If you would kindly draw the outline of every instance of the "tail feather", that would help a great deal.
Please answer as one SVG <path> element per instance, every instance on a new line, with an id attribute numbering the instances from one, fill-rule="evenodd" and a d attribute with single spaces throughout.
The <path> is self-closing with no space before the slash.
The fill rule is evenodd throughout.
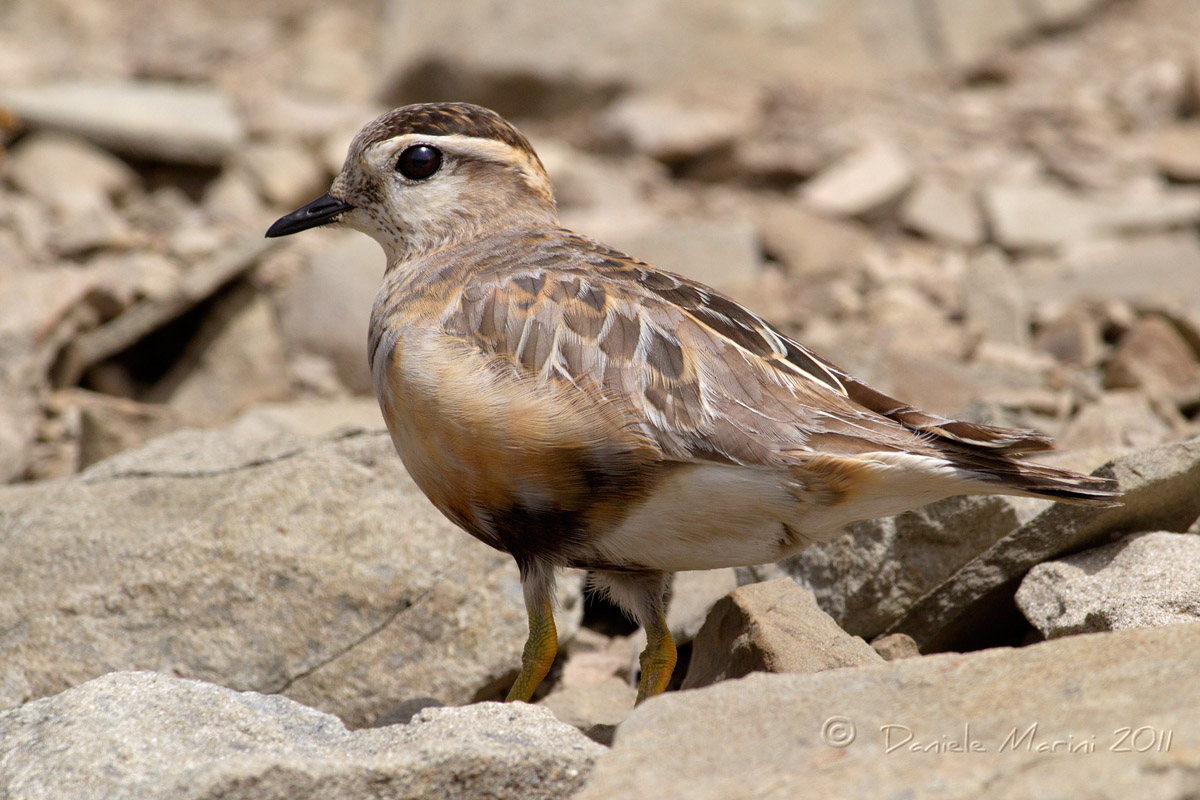
<path id="1" fill-rule="evenodd" d="M 1121 494 L 1117 482 L 1111 478 L 1083 475 L 1066 469 L 1024 462 L 1004 455 L 976 452 L 961 452 L 948 455 L 956 466 L 969 472 L 978 483 L 997 494 L 1018 494 L 1086 506 L 1105 507 L 1121 505 Z"/>

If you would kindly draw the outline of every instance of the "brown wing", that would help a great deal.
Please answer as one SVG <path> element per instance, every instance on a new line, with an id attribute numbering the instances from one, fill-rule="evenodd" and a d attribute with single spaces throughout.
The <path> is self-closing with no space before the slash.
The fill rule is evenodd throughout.
<path id="1" fill-rule="evenodd" d="M 925 413 L 883 395 L 806 350 L 739 305 L 710 289 L 654 268 L 576 234 L 562 233 L 521 242 L 520 259 L 493 255 L 491 263 L 472 268 L 461 293 L 447 307 L 444 326 L 490 354 L 510 360 L 520 371 L 540 381 L 562 381 L 592 394 L 597 402 L 618 404 L 630 425 L 638 426 L 668 460 L 705 460 L 744 464 L 786 464 L 807 453 L 840 454 L 891 451 L 937 454 L 936 438 L 1003 452 L 1037 448 L 1041 440 L 1011 431 L 953 421 Z"/>

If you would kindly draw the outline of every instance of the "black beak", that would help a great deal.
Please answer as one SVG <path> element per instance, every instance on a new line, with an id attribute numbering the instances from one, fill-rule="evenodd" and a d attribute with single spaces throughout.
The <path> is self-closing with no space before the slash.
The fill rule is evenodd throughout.
<path id="1" fill-rule="evenodd" d="M 279 219 L 270 226 L 265 235 L 269 238 L 281 237 L 319 226 L 335 222 L 340 215 L 347 211 L 351 210 L 355 207 L 337 199 L 327 193 Z"/>

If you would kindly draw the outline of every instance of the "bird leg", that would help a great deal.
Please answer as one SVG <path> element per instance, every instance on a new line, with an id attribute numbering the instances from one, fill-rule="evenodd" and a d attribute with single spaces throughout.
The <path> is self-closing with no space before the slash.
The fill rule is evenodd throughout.
<path id="1" fill-rule="evenodd" d="M 557 651 L 558 642 L 551 597 L 553 592 L 553 572 L 539 570 L 534 574 L 522 575 L 522 581 L 528 615 L 529 635 L 523 650 L 521 671 L 506 697 L 507 701 L 530 701 L 534 692 L 553 664 Z"/>
<path id="2" fill-rule="evenodd" d="M 660 606 L 656 611 L 652 619 L 645 624 L 647 643 L 639 658 L 640 674 L 636 704 L 640 704 L 649 697 L 662 693 L 666 688 L 671 678 L 677 659 L 677 650 L 671 634 L 667 625 L 664 613 Z"/>

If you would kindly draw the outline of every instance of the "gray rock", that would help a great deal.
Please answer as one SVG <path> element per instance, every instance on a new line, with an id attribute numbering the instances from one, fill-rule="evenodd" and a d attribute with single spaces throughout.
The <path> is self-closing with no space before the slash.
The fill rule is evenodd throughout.
<path id="1" fill-rule="evenodd" d="M 809 211 L 789 199 L 781 202 L 771 201 L 760 203 L 755 209 L 754 216 L 765 251 L 785 266 L 791 275 L 802 276 L 853 275 L 862 270 L 866 255 L 877 243 L 868 228 L 855 221 L 832 219 Z"/>
<path id="2" fill-rule="evenodd" d="M 804 184 L 801 190 L 801 199 L 810 208 L 821 213 L 843 217 L 861 216 L 877 210 L 897 200 L 911 185 L 914 177 L 911 165 L 907 158 L 895 144 L 889 141 L 875 140 L 857 149 Z"/>
<path id="3" fill-rule="evenodd" d="M 691 660 L 682 688 L 697 688 L 744 676 L 752 672 L 816 672 L 843 667 L 880 663 L 883 659 L 862 639 L 849 635 L 818 607 L 812 593 L 801 588 L 792 580 L 780 579 L 738 588 L 716 604 L 694 642 Z"/>
<path id="4" fill-rule="evenodd" d="M 1033 512 L 1028 506 L 1007 497 L 953 497 L 902 515 L 856 523 L 834 539 L 811 546 L 777 565 L 789 576 L 814 592 L 821 607 L 846 631 L 871 640 L 901 619 L 916 602 L 954 577 L 958 570 L 1020 526 Z M 747 579 L 764 579 L 773 575 L 770 568 L 755 567 L 743 571 Z"/>
<path id="5" fill-rule="evenodd" d="M 163 402 L 187 425 L 208 426 L 225 421 L 255 403 L 280 399 L 286 395 L 288 387 L 285 344 L 269 300 L 251 288 L 247 287 L 234 292 L 218 301 L 182 356 L 154 388 L 149 397 L 152 401 Z"/>
<path id="6" fill-rule="evenodd" d="M 380 431 L 385 427 L 377 400 L 373 398 L 345 398 L 325 400 L 311 400 L 256 404 L 231 422 L 226 428 L 235 437 L 244 441 L 266 441 L 284 435 L 297 435 L 309 437 L 323 437 L 355 430 Z"/>
<path id="7" fill-rule="evenodd" d="M 1038 349 L 1049 353 L 1061 362 L 1085 368 L 1093 367 L 1099 364 L 1105 352 L 1100 325 L 1096 316 L 1077 306 L 1073 306 L 1065 312 L 1051 319 L 1041 321 L 1034 338 L 1034 343 Z"/>
<path id="8" fill-rule="evenodd" d="M 70 207 L 74 202 L 73 195 L 83 193 L 114 197 L 130 190 L 138 184 L 138 175 L 120 159 L 80 138 L 56 133 L 49 132 L 32 134 L 15 147 L 5 163 L 6 176 L 12 183 L 23 191 L 56 208 Z"/>
<path id="9" fill-rule="evenodd" d="M 1102 6 L 1104 0 L 1034 0 L 1032 7 L 1032 12 L 1039 25 L 1057 27 L 1066 25 L 1077 24 L 1085 19 L 1089 14 Z"/>
<path id="10" fill-rule="evenodd" d="M 934 0 L 931 6 L 935 26 L 946 60 L 953 66 L 970 68 L 978 66 L 1017 36 L 1030 29 L 1032 21 L 1024 4 L 1018 0 Z"/>
<path id="11" fill-rule="evenodd" d="M 919 657 L 921 654 L 915 641 L 905 634 L 895 633 L 879 637 L 871 642 L 872 648 L 886 661 L 893 661 L 901 659 Z"/>
<path id="12" fill-rule="evenodd" d="M 969 259 L 962 287 L 963 303 L 968 324 L 991 341 L 1027 347 L 1031 342 L 1029 304 L 1016 273 L 1002 253 L 994 249 L 990 249 Z"/>
<path id="13" fill-rule="evenodd" d="M 601 7 L 578 0 L 539 6 L 534 14 L 502 14 L 494 0 L 474 0 L 452 4 L 414 4 L 397 0 L 387 3 L 381 34 L 384 41 L 408 41 L 413 30 L 424 33 L 406 47 L 390 49 L 382 71 L 384 96 L 420 99 L 452 96 L 479 102 L 509 114 L 548 114 L 599 104 L 623 89 L 686 90 L 705 85 L 732 94 L 745 93 L 747 86 L 784 84 L 803 74 L 811 83 L 832 80 L 836 85 L 881 77 L 894 79 L 896 72 L 927 68 L 936 60 L 916 7 L 912 4 L 786 2 L 782 0 L 751 0 L 733 7 L 718 0 L 660 2 L 652 5 L 626 0 Z"/>
<path id="14" fill-rule="evenodd" d="M 1057 440 L 1058 446 L 1066 450 L 1072 450 L 1096 447 L 1116 447 L 1142 449 L 1159 445 L 1167 441 L 1173 433 L 1172 426 L 1163 419 L 1161 407 L 1157 409 L 1143 391 L 1114 390 L 1103 393 L 1095 402 L 1085 405 L 1066 425 Z"/>
<path id="15" fill-rule="evenodd" d="M 579 227 L 589 235 L 611 246 L 664 269 L 721 289 L 733 287 L 759 278 L 763 268 L 760 245 L 754 225 L 749 220 L 733 218 L 694 218 L 678 219 L 630 218 L 622 216 Z"/>
<path id="16" fill-rule="evenodd" d="M 167 293 L 140 298 L 134 305 L 107 322 L 71 338 L 57 358 L 51 378 L 55 384 L 61 386 L 76 385 L 88 368 L 124 350 L 161 326 L 177 318 L 210 297 L 256 264 L 262 255 L 277 246 L 266 240 L 255 239 L 226 248 L 209 259 L 192 266 Z"/>
<path id="17" fill-rule="evenodd" d="M 1164 127 L 1157 131 L 1151 136 L 1148 144 L 1149 156 L 1161 172 L 1174 180 L 1194 182 L 1200 181 L 1200 124 L 1193 122 L 1186 122 Z"/>
<path id="18" fill-rule="evenodd" d="M 51 694 L 111 670 L 151 669 L 214 682 L 237 689 L 280 693 L 339 716 L 354 726 L 372 724 L 418 696 L 453 704 L 503 692 L 518 666 L 528 626 L 517 572 L 510 558 L 473 540 L 439 515 L 406 476 L 385 433 L 358 434 L 323 443 L 294 437 L 247 443 L 224 434 L 180 431 L 99 463 L 71 480 L 0 489 L 0 532 L 6 556 L 0 560 L 0 660 L 8 676 L 0 684 L 21 693 L 0 698 L 0 708 Z M 579 583 L 564 582 L 560 632 L 567 639 L 578 624 Z"/>
<path id="19" fill-rule="evenodd" d="M 641 153 L 664 163 L 679 163 L 731 145 L 734 140 L 755 126 L 757 119 L 751 108 L 722 108 L 710 103 L 666 95 L 635 93 L 620 98 L 604 112 L 598 124 L 615 146 Z"/>
<path id="20" fill-rule="evenodd" d="M 349 732 L 337 718 L 278 696 L 236 692 L 215 685 L 148 672 L 117 672 L 100 677 L 63 693 L 0 714 L 0 783 L 13 800 L 170 797 L 177 798 L 466 798 L 562 798 L 577 791 L 604 750 L 544 710 L 524 704 L 482 704 L 460 708 L 426 708 L 409 723 Z"/>
<path id="21" fill-rule="evenodd" d="M 994 184 L 985 189 L 984 204 L 996 242 L 1010 250 L 1047 249 L 1090 238 L 1104 232 L 1144 231 L 1190 225 L 1200 219 L 1200 192 L 1191 187 L 1173 188 L 1132 186 L 1113 192 L 1076 192 L 1046 181 L 1039 182 Z"/>
<path id="22" fill-rule="evenodd" d="M 277 207 L 294 208 L 319 195 L 328 188 L 328 176 L 311 151 L 295 143 L 275 141 L 245 147 L 239 153 L 238 161 L 254 179 L 263 198 L 270 204 Z"/>
<path id="23" fill-rule="evenodd" d="M 1183 625 L 1067 638 L 1023 648 L 940 655 L 806 675 L 757 674 L 697 691 L 669 693 L 643 703 L 620 727 L 612 751 L 599 761 L 579 800 L 627 800 L 651 796 L 701 800 L 751 797 L 771 800 L 864 796 L 912 798 L 1145 797 L 1182 800 L 1200 791 L 1200 733 L 1193 705 L 1180 699 L 1200 696 L 1200 625 Z"/>
<path id="24" fill-rule="evenodd" d="M 713 605 L 739 586 L 735 568 L 713 570 L 678 572 L 673 576 L 671 596 L 667 612 L 667 624 L 677 643 L 691 641 L 702 627 Z"/>
<path id="25" fill-rule="evenodd" d="M 140 446 L 153 437 L 164 434 L 181 426 L 181 422 L 172 410 L 160 404 L 149 404 L 95 392 L 76 390 L 70 393 L 68 402 L 79 408 L 80 418 L 78 467 L 84 468 L 120 452 Z"/>
<path id="26" fill-rule="evenodd" d="M 151 82 L 91 82 L 75 81 L 0 91 L 0 105 L 7 107 L 25 123 L 36 128 L 72 133 L 113 151 L 133 156 L 188 164 L 217 165 L 243 140 L 243 128 L 227 97 L 216 89 Z"/>
<path id="27" fill-rule="evenodd" d="M 967 189 L 935 176 L 923 176 L 905 199 L 900 210 L 900 219 L 906 227 L 933 240 L 959 246 L 973 246 L 983 243 L 985 236 L 984 222 L 974 194 Z"/>
<path id="28" fill-rule="evenodd" d="M 1106 388 L 1142 388 L 1152 393 L 1189 386 L 1200 382 L 1200 358 L 1189 342 L 1169 320 L 1159 315 L 1148 315 L 1138 321 L 1119 341 L 1105 369 L 1104 382 Z"/>
<path id="29" fill-rule="evenodd" d="M 1122 506 L 1103 508 L 1054 504 L 957 568 L 952 575 L 915 601 L 901 617 L 882 632 L 904 632 L 914 637 L 924 653 L 953 647 L 959 637 L 989 625 L 1006 607 L 1020 580 L 1033 566 L 1065 553 L 1104 542 L 1114 533 L 1136 531 L 1185 531 L 1200 515 L 1200 439 L 1166 445 L 1122 455 L 1097 470 L 1096 474 L 1116 478 L 1123 493 Z"/>
<path id="30" fill-rule="evenodd" d="M 1193 231 L 1097 240 L 1078 243 L 1066 249 L 1062 257 L 1024 263 L 1021 267 L 1023 282 L 1030 297 L 1051 298 L 1064 305 L 1087 302 L 1111 302 L 1116 299 L 1135 306 L 1195 314 L 1200 312 L 1200 283 L 1194 279 L 1200 272 L 1200 240 Z"/>
<path id="31" fill-rule="evenodd" d="M 311 352 L 330 359 L 344 385 L 356 393 L 375 394 L 367 363 L 366 348 L 368 323 L 373 303 L 382 281 L 386 260 L 380 247 L 370 238 L 352 231 L 342 233 L 312 259 L 307 268 L 283 293 L 280 299 L 280 321 L 288 344 L 294 349 Z"/>
<path id="32" fill-rule="evenodd" d="M 1110 544 L 1037 565 L 1025 576 L 1015 597 L 1017 604 L 1030 622 L 1048 638 L 1084 633 L 1200 621 L 1200 535 L 1160 532 L 1132 535 Z"/>
<path id="33" fill-rule="evenodd" d="M 539 703 L 543 706 L 550 709 L 558 720 L 577 728 L 590 738 L 602 744 L 611 744 L 614 730 L 628 715 L 633 709 L 637 691 L 628 681 L 617 677 L 610 677 L 595 685 L 579 685 L 555 690 Z"/>

